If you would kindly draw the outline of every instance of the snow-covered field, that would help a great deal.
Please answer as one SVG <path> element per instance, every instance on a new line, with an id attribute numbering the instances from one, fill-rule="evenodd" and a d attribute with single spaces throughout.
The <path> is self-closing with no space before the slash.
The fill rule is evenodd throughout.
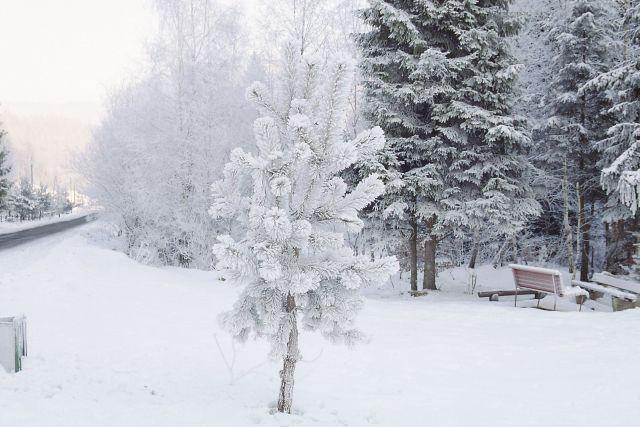
<path id="1" fill-rule="evenodd" d="M 277 395 L 279 364 L 267 360 L 267 344 L 258 341 L 234 346 L 217 324 L 217 314 L 230 307 L 237 292 L 208 272 L 140 266 L 122 254 L 93 243 L 100 224 L 92 224 L 0 253 L 0 315 L 24 313 L 28 316 L 30 354 L 21 373 L 0 375 L 0 426 L 244 426 L 248 425 L 449 426 L 634 426 L 640 419 L 640 309 L 616 313 L 592 312 L 556 312 L 512 307 L 512 300 L 494 303 L 461 293 L 465 273 L 452 271 L 441 292 L 418 298 L 399 295 L 399 289 L 370 290 L 359 322 L 371 341 L 354 349 L 333 346 L 315 335 L 302 334 L 301 343 L 305 360 L 299 364 L 294 399 L 295 415 L 285 416 L 269 412 Z M 508 282 L 510 272 L 481 268 L 477 282 L 482 286 Z"/>

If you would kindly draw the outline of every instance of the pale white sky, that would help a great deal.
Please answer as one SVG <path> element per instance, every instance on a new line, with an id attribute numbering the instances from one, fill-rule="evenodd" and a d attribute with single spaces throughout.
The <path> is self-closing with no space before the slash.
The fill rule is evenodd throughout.
<path id="1" fill-rule="evenodd" d="M 109 94 L 126 80 L 144 71 L 146 44 L 155 35 L 157 20 L 151 0 L 0 0 L 0 121 L 9 133 L 11 148 L 16 158 L 16 175 L 26 175 L 30 163 L 34 163 L 36 180 L 50 184 L 56 176 L 59 182 L 68 182 L 74 174 L 69 169 L 69 161 L 73 153 L 90 141 L 92 128 L 98 123 Z M 258 0 L 222 0 L 221 3 L 238 5 L 249 10 Z"/>
<path id="2" fill-rule="evenodd" d="M 145 40 L 154 33 L 155 17 L 148 0 L 0 0 L 0 102 L 9 109 L 28 107 L 30 105 L 85 105 L 89 108 L 96 108 L 103 100 L 108 90 L 142 62 Z"/>
<path id="3" fill-rule="evenodd" d="M 90 138 L 91 127 L 97 123 L 107 94 L 130 75 L 144 68 L 145 42 L 155 33 L 156 19 L 149 0 L 0 0 L 0 118 L 8 132 L 17 163 L 16 173 L 24 174 L 32 157 L 36 168 L 36 177 L 49 184 L 56 175 L 61 182 L 69 179 L 68 160 L 72 152 L 86 143 Z"/>

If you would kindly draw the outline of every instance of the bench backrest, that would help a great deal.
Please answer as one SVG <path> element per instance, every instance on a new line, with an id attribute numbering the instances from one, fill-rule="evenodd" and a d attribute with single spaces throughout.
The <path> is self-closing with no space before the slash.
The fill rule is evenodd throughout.
<path id="1" fill-rule="evenodd" d="M 562 279 L 560 273 L 556 270 L 513 264 L 509 265 L 512 271 L 516 288 L 523 288 L 561 295 L 562 291 Z"/>

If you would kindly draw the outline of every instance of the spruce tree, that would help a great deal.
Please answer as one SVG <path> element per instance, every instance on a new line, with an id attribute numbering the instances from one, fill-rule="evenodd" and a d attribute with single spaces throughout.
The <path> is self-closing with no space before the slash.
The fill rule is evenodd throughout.
<path id="1" fill-rule="evenodd" d="M 530 142 L 524 120 L 514 115 L 511 107 L 518 71 L 506 40 L 517 31 L 516 21 L 508 14 L 509 0 L 490 0 L 479 2 L 463 0 L 371 0 L 362 15 L 372 30 L 359 38 L 365 83 L 368 119 L 384 129 L 388 142 L 386 156 L 391 179 L 382 202 L 385 213 L 401 219 L 409 237 L 412 290 L 417 290 L 417 246 L 419 230 L 423 230 L 425 246 L 425 275 L 422 288 L 435 289 L 435 259 L 437 242 L 450 230 L 457 235 L 478 236 L 489 231 L 497 234 L 512 235 L 522 227 L 526 219 L 538 213 L 539 205 L 532 197 L 526 176 L 530 166 L 523 155 Z"/>
<path id="2" fill-rule="evenodd" d="M 622 272 L 621 264 L 629 263 L 629 253 L 633 252 L 637 230 L 638 186 L 640 171 L 638 136 L 640 131 L 640 0 L 624 0 L 619 3 L 619 17 L 616 23 L 618 45 L 622 47 L 618 64 L 609 71 L 602 73 L 587 83 L 582 90 L 587 93 L 601 93 L 612 98 L 613 104 L 606 112 L 613 122 L 606 135 L 597 145 L 600 155 L 598 167 L 602 169 L 599 182 L 607 193 L 603 218 L 607 226 L 607 246 L 606 267 L 608 271 Z"/>
<path id="3" fill-rule="evenodd" d="M 566 163 L 568 185 L 575 189 L 580 243 L 578 250 L 580 265 L 580 280 L 587 281 L 590 269 L 591 243 L 591 229 L 597 218 L 595 212 L 602 197 L 598 181 L 599 173 L 598 163 L 599 156 L 595 143 L 603 137 L 607 128 L 608 118 L 601 113 L 609 101 L 604 93 L 581 90 L 586 83 L 608 68 L 611 60 L 608 49 L 612 37 L 607 24 L 608 15 L 597 1 L 579 0 L 574 3 L 570 16 L 551 32 L 551 39 L 556 53 L 553 66 L 553 78 L 547 101 L 550 111 L 545 131 L 546 143 L 543 157 L 549 170 L 562 171 Z"/>

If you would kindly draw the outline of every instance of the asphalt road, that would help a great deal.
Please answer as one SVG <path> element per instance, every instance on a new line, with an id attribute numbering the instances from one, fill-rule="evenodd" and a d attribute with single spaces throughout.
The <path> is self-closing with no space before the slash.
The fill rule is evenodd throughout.
<path id="1" fill-rule="evenodd" d="M 71 220 L 53 223 L 5 234 L 0 234 L 0 250 L 11 248 L 19 245 L 25 243 L 60 232 L 79 226 L 96 219 L 96 214 L 88 214 L 81 217 L 75 218 Z"/>

